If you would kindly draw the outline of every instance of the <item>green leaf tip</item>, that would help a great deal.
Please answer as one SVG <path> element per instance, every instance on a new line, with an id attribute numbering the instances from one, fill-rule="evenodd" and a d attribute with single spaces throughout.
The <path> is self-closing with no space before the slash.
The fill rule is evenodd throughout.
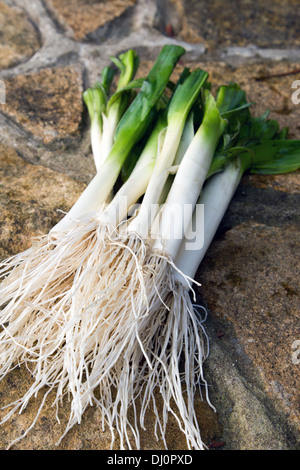
<path id="1" fill-rule="evenodd" d="M 222 117 L 228 119 L 228 126 L 233 134 L 235 128 L 236 129 L 239 128 L 241 123 L 247 121 L 250 117 L 250 112 L 249 108 L 254 104 L 247 101 L 246 93 L 236 82 L 231 82 L 226 85 L 222 85 L 217 89 L 216 96 L 216 100 L 218 108 Z"/>
<path id="2" fill-rule="evenodd" d="M 119 57 L 111 57 L 112 62 L 117 66 L 121 73 L 118 81 L 117 90 L 118 91 L 127 86 L 134 77 L 136 73 L 139 66 L 139 57 L 135 50 L 129 49 L 129 50 L 119 55 Z"/>
<path id="3" fill-rule="evenodd" d="M 180 114 L 183 112 L 189 112 L 190 108 L 200 94 L 202 88 L 208 77 L 208 73 L 199 68 L 188 74 L 184 74 L 184 70 L 177 84 L 174 92 L 170 102 L 169 109 L 168 113 L 170 117 L 179 113 Z"/>
<path id="4" fill-rule="evenodd" d="M 88 109 L 91 121 L 101 118 L 101 113 L 105 110 L 107 99 L 105 91 L 103 86 L 100 82 L 96 82 L 93 86 L 85 90 L 83 94 L 83 99 Z"/>
<path id="5" fill-rule="evenodd" d="M 115 73 L 115 71 L 109 66 L 107 66 L 103 68 L 101 76 L 102 78 L 101 82 L 104 89 L 107 94 L 108 94 L 109 90 L 113 80 Z"/>

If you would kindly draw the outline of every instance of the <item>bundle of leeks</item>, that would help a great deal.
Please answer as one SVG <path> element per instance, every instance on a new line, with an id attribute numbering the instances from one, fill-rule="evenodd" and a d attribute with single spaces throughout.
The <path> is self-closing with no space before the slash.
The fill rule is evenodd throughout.
<path id="1" fill-rule="evenodd" d="M 253 118 L 244 92 L 235 84 L 222 85 L 214 98 L 207 80 L 208 74 L 200 69 L 184 69 L 176 83 L 171 81 L 172 70 L 185 51 L 181 46 L 164 46 L 148 76 L 138 80 L 134 79 L 139 63 L 137 54 L 131 50 L 114 59 L 121 72 L 116 91 L 110 94 L 114 71 L 110 66 L 103 70 L 102 80 L 83 94 L 91 120 L 91 144 L 97 173 L 75 204 L 55 227 L 26 251 L 1 263 L 0 308 L 0 378 L 6 376 L 16 365 L 25 363 L 33 377 L 33 384 L 23 397 L 12 405 L 4 420 L 8 420 L 16 411 L 23 411 L 31 398 L 41 391 L 43 398 L 38 414 L 22 439 L 34 425 L 49 393 L 55 389 L 57 407 L 67 395 L 71 401 L 69 421 L 62 438 L 74 424 L 79 423 L 87 406 L 95 404 L 101 408 L 102 415 L 112 434 L 112 446 L 117 433 L 120 440 L 119 448 L 140 448 L 140 429 L 145 427 L 145 413 L 152 408 L 156 421 L 155 434 L 165 442 L 168 413 L 173 413 L 186 437 L 188 448 L 204 449 L 194 407 L 194 397 L 197 384 L 207 388 L 202 367 L 207 354 L 207 340 L 202 321 L 194 307 L 193 287 L 196 272 L 244 172 L 248 171 L 270 173 L 294 171 L 300 167 L 300 142 L 287 139 L 286 130 L 280 131 L 277 123 L 266 116 Z M 205 236 L 201 248 L 190 242 L 194 225 Z M 155 396 L 157 390 L 163 402 L 163 412 L 159 414 Z M 204 219 L 197 217 L 197 206 L 204 204 Z M 134 422 L 129 419 L 129 408 L 134 410 Z"/>

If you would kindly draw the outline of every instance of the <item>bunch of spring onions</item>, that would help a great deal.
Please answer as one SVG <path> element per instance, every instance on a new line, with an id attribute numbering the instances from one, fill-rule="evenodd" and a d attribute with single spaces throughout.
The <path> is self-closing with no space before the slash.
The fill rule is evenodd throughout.
<path id="1" fill-rule="evenodd" d="M 111 66 L 104 69 L 101 81 L 83 93 L 91 120 L 91 144 L 97 173 L 73 207 L 51 231 L 29 249 L 1 263 L 0 308 L 0 379 L 19 364 L 25 363 L 33 377 L 32 385 L 25 395 L 12 405 L 4 420 L 8 420 L 16 411 L 23 411 L 31 398 L 41 391 L 43 398 L 38 414 L 22 438 L 34 425 L 49 393 L 55 391 L 55 403 L 58 408 L 65 396 L 71 400 L 69 422 L 62 436 L 81 419 L 87 406 L 95 404 L 100 407 L 105 425 L 111 430 L 113 444 L 117 434 L 120 448 L 140 448 L 140 429 L 145 427 L 145 414 L 150 410 L 156 416 L 155 435 L 166 443 L 166 429 L 169 412 L 173 413 L 186 437 L 188 448 L 204 449 L 194 407 L 195 386 L 207 389 L 202 367 L 208 351 L 203 323 L 194 304 L 194 276 L 242 176 L 245 171 L 272 173 L 297 170 L 300 165 L 300 142 L 287 139 L 286 130 L 280 131 L 277 123 L 266 116 L 253 118 L 244 92 L 235 84 L 223 85 L 212 95 L 205 70 L 184 70 L 175 84 L 171 74 L 185 49 L 172 45 L 163 48 L 148 76 L 135 81 L 139 62 L 135 51 L 128 51 L 113 61 L 121 71 L 116 90 L 111 92 L 114 70 Z M 192 236 L 194 226 L 204 237 L 203 246 L 195 251 Z M 197 217 L 197 208 L 204 203 L 204 219 Z M 163 412 L 158 412 L 157 395 L 163 402 Z M 129 409 L 133 410 L 134 421 L 129 420 Z"/>

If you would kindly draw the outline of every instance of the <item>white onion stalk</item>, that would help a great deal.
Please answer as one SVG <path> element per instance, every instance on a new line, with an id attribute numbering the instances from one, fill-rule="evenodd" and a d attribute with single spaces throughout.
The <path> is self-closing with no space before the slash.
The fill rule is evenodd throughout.
<path id="1" fill-rule="evenodd" d="M 118 66 L 121 72 L 118 82 L 115 94 L 108 101 L 108 92 L 113 78 L 114 72 L 111 67 L 105 67 L 102 72 L 102 80 L 97 82 L 91 87 L 84 91 L 83 98 L 88 110 L 91 122 L 90 135 L 92 152 L 97 172 L 101 169 L 102 165 L 109 154 L 113 146 L 115 133 L 121 118 L 129 104 L 129 93 L 126 88 L 134 77 L 139 64 L 139 58 L 134 50 L 128 50 L 117 58 L 112 57 L 112 61 Z"/>
<path id="2" fill-rule="evenodd" d="M 228 163 L 223 171 L 215 175 L 208 180 L 198 200 L 197 205 L 203 204 L 204 210 L 204 228 L 202 228 L 204 235 L 202 246 L 197 248 L 197 250 L 193 250 L 193 235 L 197 230 L 197 220 L 195 212 L 187 230 L 185 239 L 183 241 L 176 257 L 175 263 L 178 268 L 178 273 L 175 275 L 178 281 L 183 281 L 180 271 L 184 273 L 189 273 L 189 277 L 194 279 L 198 268 L 204 257 L 213 239 L 223 217 L 243 175 L 243 171 L 240 158 L 236 158 L 233 162 Z"/>
<path id="3" fill-rule="evenodd" d="M 191 220 L 193 211 L 205 180 L 220 138 L 227 126 L 227 121 L 221 118 L 217 105 L 212 95 L 208 91 L 205 95 L 205 107 L 203 121 L 191 142 L 180 164 L 165 203 L 151 226 L 151 237 L 154 241 L 149 252 L 146 264 L 152 266 L 152 272 L 146 280 L 148 300 L 152 296 L 157 297 L 157 292 L 164 291 L 159 287 L 165 285 L 168 268 L 172 267 L 183 238 Z"/>
<path id="4" fill-rule="evenodd" d="M 100 84 L 95 84 L 94 86 L 89 88 L 83 93 L 83 97 L 89 113 L 90 119 L 90 140 L 92 152 L 93 157 L 95 166 L 97 171 L 99 171 L 104 161 L 102 146 L 103 132 L 103 124 L 102 113 L 105 108 L 106 104 L 106 97 L 103 89 Z"/>
<path id="5" fill-rule="evenodd" d="M 101 147 L 102 145 L 101 157 L 103 163 L 109 154 L 114 142 L 116 131 L 121 118 L 125 111 L 129 103 L 130 92 L 126 89 L 134 77 L 139 64 L 139 59 L 135 51 L 130 49 L 119 56 L 119 58 L 112 57 L 112 61 L 117 65 L 121 72 L 117 85 L 116 92 L 108 102 L 106 108 L 101 110 L 103 126 Z"/>

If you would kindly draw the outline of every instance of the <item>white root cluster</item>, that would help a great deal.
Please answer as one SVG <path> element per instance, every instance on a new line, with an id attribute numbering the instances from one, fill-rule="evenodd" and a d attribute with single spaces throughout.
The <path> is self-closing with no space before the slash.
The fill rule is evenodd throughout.
<path id="1" fill-rule="evenodd" d="M 193 405 L 195 375 L 203 384 L 202 365 L 204 358 L 203 338 L 199 332 L 200 323 L 193 309 L 187 289 L 174 285 L 173 265 L 165 256 L 149 254 L 149 248 L 141 238 L 122 229 L 110 232 L 94 217 L 89 221 L 78 222 L 67 234 L 45 236 L 26 251 L 3 263 L 1 269 L 2 282 L 1 287 L 0 377 L 2 378 L 17 365 L 25 363 L 33 377 L 33 385 L 12 407 L 3 420 L 8 420 L 14 413 L 23 411 L 31 398 L 41 392 L 44 396 L 38 415 L 50 391 L 56 390 L 55 404 L 58 408 L 65 396 L 71 400 L 69 422 L 62 437 L 80 420 L 87 406 L 94 404 L 100 407 L 104 421 L 112 431 L 112 445 L 116 434 L 120 437 L 120 448 L 140 447 L 139 429 L 145 427 L 145 414 L 152 406 L 155 414 L 157 436 L 165 440 L 168 411 L 174 414 L 186 436 L 189 447 L 203 449 Z M 161 418 L 155 399 L 156 390 L 162 398 L 164 410 Z M 129 422 L 128 409 L 134 409 L 135 423 Z M 187 401 L 184 400 L 182 378 L 185 384 Z M 183 353 L 183 372 L 178 368 Z"/>
<path id="2" fill-rule="evenodd" d="M 137 449 L 140 445 L 140 437 L 139 428 L 145 429 L 145 415 L 151 408 L 155 416 L 155 432 L 158 438 L 162 438 L 166 446 L 166 430 L 169 412 L 173 413 L 186 437 L 189 448 L 204 449 L 194 409 L 195 384 L 206 386 L 202 368 L 206 348 L 202 325 L 195 311 L 187 289 L 181 285 L 175 285 L 173 273 L 174 267 L 170 261 L 163 256 L 146 254 L 146 245 L 141 239 L 132 235 L 111 241 L 109 260 L 115 252 L 117 266 L 122 270 L 123 276 L 116 276 L 114 268 L 111 273 L 112 277 L 108 285 L 113 285 L 114 294 L 108 298 L 106 305 L 101 301 L 97 307 L 97 299 L 90 307 L 90 314 L 80 319 L 72 335 L 73 341 L 70 350 L 70 367 L 75 373 L 71 382 L 78 384 L 75 393 L 73 391 L 72 414 L 67 430 L 74 425 L 88 404 L 95 403 L 100 407 L 111 430 L 115 429 L 120 439 L 120 448 L 132 448 L 132 436 Z M 157 392 L 163 403 L 163 412 L 159 414 L 156 399 Z M 128 414 L 129 409 L 133 410 L 134 423 L 130 422 Z M 99 282 L 94 291 L 100 292 L 103 288 Z M 138 288 L 142 281 L 145 291 Z M 111 394 L 111 388 L 116 392 Z"/>

